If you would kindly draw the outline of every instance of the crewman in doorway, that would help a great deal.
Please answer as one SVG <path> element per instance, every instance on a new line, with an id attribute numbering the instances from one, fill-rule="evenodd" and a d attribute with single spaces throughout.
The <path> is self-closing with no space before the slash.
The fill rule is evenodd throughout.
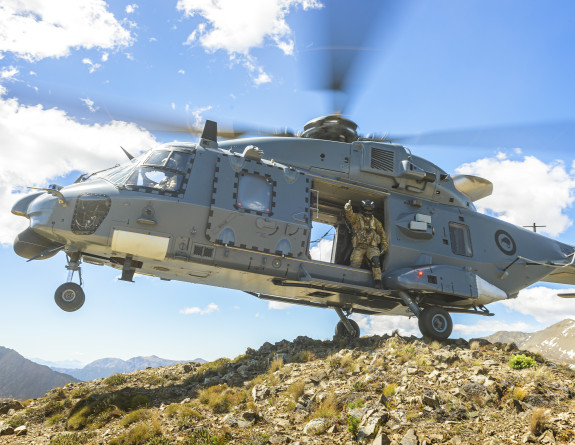
<path id="1" fill-rule="evenodd" d="M 350 199 L 344 206 L 346 217 L 351 225 L 353 233 L 352 243 L 354 248 L 350 258 L 350 266 L 360 268 L 364 257 L 366 258 L 371 265 L 375 288 L 382 289 L 382 284 L 381 277 L 382 273 L 380 256 L 387 251 L 388 246 L 385 233 L 381 222 L 372 215 L 375 208 L 374 202 L 370 200 L 363 200 L 361 204 L 361 215 L 356 214 L 353 210 Z"/>

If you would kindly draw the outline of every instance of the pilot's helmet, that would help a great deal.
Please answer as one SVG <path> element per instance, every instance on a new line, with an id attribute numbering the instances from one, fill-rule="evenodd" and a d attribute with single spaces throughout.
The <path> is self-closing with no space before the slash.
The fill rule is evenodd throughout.
<path id="1" fill-rule="evenodd" d="M 372 216 L 375 208 L 375 204 L 373 201 L 369 200 L 363 200 L 361 203 L 361 213 L 365 216 Z"/>
<path id="2" fill-rule="evenodd" d="M 168 158 L 167 156 L 166 158 L 164 158 L 162 162 L 165 167 L 176 170 L 177 168 L 178 170 L 178 164 L 175 158 L 173 157 Z"/>

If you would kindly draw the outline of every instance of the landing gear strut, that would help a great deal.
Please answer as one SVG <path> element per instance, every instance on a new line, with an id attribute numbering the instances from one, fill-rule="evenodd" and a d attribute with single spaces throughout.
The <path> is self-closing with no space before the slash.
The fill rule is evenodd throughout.
<path id="1" fill-rule="evenodd" d="M 61 309 L 67 312 L 72 312 L 81 308 L 85 301 L 85 295 L 81 286 L 82 284 L 81 267 L 81 252 L 73 252 L 68 257 L 68 263 L 66 267 L 68 271 L 68 277 L 67 281 L 59 286 L 56 290 L 54 296 L 55 302 Z M 78 272 L 79 284 L 73 282 L 74 272 Z"/>
<path id="2" fill-rule="evenodd" d="M 348 339 L 355 339 L 359 338 L 360 334 L 360 329 L 358 324 L 354 320 L 350 319 L 345 316 L 340 308 L 334 308 L 339 317 L 341 321 L 336 325 L 335 336 L 338 337 Z"/>
<path id="3" fill-rule="evenodd" d="M 421 310 L 417 304 L 412 300 L 408 294 L 404 292 L 400 292 L 400 296 L 405 304 L 418 319 L 418 325 L 422 335 L 437 340 L 446 340 L 452 332 L 453 324 L 450 314 L 443 308 L 434 306 L 426 307 L 425 309 Z"/>

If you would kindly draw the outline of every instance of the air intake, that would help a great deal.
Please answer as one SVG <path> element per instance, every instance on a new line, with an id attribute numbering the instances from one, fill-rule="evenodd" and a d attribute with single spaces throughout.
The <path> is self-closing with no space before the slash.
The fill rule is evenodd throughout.
<path id="1" fill-rule="evenodd" d="M 380 170 L 385 172 L 394 173 L 394 168 L 395 162 L 394 157 L 395 153 L 392 151 L 385 150 L 373 147 L 371 147 L 371 154 L 370 167 L 373 169 Z"/>

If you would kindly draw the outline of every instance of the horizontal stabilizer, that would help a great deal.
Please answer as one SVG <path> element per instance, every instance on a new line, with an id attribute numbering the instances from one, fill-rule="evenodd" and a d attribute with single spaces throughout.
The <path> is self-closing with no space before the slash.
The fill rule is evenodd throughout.
<path id="1" fill-rule="evenodd" d="M 469 175 L 464 175 L 455 175 L 452 177 L 456 189 L 470 198 L 473 202 L 491 195 L 493 190 L 493 184 L 486 179 L 480 177 Z"/>

